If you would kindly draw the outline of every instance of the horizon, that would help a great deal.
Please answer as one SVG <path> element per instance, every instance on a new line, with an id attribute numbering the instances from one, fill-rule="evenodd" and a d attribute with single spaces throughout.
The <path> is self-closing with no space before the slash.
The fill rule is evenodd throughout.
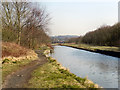
<path id="1" fill-rule="evenodd" d="M 111 26 L 118 22 L 118 0 L 114 1 L 112 0 L 108 1 L 108 0 L 104 2 L 105 1 L 98 1 L 93 0 L 85 1 L 87 0 L 83 1 L 85 2 L 78 0 L 78 2 L 75 0 L 76 1 L 70 0 L 72 1 L 68 1 L 62 2 L 64 1 L 59 2 L 55 2 L 52 0 L 53 2 L 42 2 L 42 5 L 46 5 L 45 6 L 48 12 L 52 18 L 51 22 L 49 26 L 50 30 L 50 36 L 56 36 L 63 35 L 61 36 L 68 35 L 73 35 L 82 36 L 86 34 L 88 32 L 93 31 L 100 27 L 104 25 L 109 25 Z"/>
<path id="2" fill-rule="evenodd" d="M 43 5 L 46 9 L 47 12 L 50 13 L 50 17 L 52 17 L 52 19 L 49 26 L 48 27 L 50 31 L 49 34 L 51 36 L 56 36 L 73 35 L 82 36 L 86 34 L 88 32 L 93 31 L 100 27 L 104 25 L 109 25 L 111 26 L 117 23 L 119 18 L 118 15 L 118 2 L 120 2 L 119 0 L 84 0 L 33 0 L 29 0 L 29 2 L 34 2 L 38 3 L 39 6 Z M 10 0 L 5 0 L 8 1 L 12 1 Z M 19 0 L 21 1 L 23 0 Z M 3 1 L 4 3 L 4 0 Z"/>

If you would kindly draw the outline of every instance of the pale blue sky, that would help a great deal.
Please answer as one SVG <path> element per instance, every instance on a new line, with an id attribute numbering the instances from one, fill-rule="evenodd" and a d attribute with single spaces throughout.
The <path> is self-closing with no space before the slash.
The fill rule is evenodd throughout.
<path id="1" fill-rule="evenodd" d="M 72 1 L 74 0 L 68 1 L 60 1 L 58 0 L 58 2 L 54 1 L 50 2 L 46 1 L 41 3 L 46 6 L 47 10 L 52 18 L 51 23 L 49 26 L 51 34 L 52 35 L 84 35 L 86 32 L 94 30 L 99 27 L 103 25 L 112 25 L 116 23 L 117 23 L 118 19 L 118 0 L 85 0 L 78 0 Z"/>

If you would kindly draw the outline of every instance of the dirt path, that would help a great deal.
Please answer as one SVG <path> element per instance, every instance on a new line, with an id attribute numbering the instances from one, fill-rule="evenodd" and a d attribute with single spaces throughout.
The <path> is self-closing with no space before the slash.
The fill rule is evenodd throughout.
<path id="1" fill-rule="evenodd" d="M 15 72 L 10 75 L 8 75 L 3 85 L 3 88 L 24 88 L 24 84 L 26 84 L 31 77 L 31 73 L 36 69 L 41 66 L 47 62 L 46 58 L 42 55 L 41 56 L 41 52 L 38 50 L 35 52 L 38 54 L 39 58 L 38 60 L 33 61 L 29 64 L 23 67 L 21 67 L 23 68 Z"/>

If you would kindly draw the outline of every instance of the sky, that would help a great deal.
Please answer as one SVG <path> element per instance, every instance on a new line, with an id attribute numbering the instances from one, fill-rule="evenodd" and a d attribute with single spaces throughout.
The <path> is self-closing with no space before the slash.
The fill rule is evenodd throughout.
<path id="1" fill-rule="evenodd" d="M 95 30 L 101 26 L 106 25 L 112 25 L 118 22 L 118 0 L 73 0 L 44 0 L 44 1 L 42 0 L 42 5 L 45 5 L 46 8 L 48 13 L 50 13 L 50 17 L 52 17 L 49 27 L 50 31 L 50 35 L 52 36 L 59 35 L 85 35 L 87 32 Z"/>

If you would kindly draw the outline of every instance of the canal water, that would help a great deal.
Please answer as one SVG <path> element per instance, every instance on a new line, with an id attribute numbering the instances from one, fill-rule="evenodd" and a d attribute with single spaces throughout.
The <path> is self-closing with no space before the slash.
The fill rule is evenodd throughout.
<path id="1" fill-rule="evenodd" d="M 83 50 L 73 48 L 64 46 L 54 46 L 54 53 L 53 53 L 50 55 L 54 58 L 65 67 L 69 69 L 70 71 L 71 72 L 80 77 L 85 78 L 83 77 L 88 77 L 88 79 L 93 81 L 95 83 L 104 88 L 118 88 L 118 62 L 119 58 L 114 57 L 101 54 L 91 52 Z"/>

